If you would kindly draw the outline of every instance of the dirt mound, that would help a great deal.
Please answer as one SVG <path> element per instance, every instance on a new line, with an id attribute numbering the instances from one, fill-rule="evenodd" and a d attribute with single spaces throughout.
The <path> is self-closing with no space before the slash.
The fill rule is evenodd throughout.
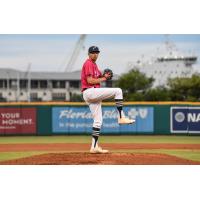
<path id="1" fill-rule="evenodd" d="M 9 161 L 0 162 L 0 164 L 4 164 L 25 165 L 94 165 L 130 165 L 167 165 L 200 164 L 200 162 L 183 159 L 173 156 L 171 156 L 163 154 L 141 153 L 120 153 L 100 154 L 78 153 L 48 153 L 50 154 L 45 154 L 33 156 L 25 158 L 17 159 Z"/>

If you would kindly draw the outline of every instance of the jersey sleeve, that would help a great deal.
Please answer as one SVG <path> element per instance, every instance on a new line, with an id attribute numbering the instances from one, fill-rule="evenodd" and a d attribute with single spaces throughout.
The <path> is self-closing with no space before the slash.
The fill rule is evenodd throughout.
<path id="1" fill-rule="evenodd" d="M 86 62 L 84 67 L 85 75 L 86 77 L 91 76 L 93 76 L 93 66 L 90 64 L 92 63 Z"/>

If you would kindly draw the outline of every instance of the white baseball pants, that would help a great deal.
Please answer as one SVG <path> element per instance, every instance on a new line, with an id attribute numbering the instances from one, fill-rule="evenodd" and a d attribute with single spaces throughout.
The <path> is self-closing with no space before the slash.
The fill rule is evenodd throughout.
<path id="1" fill-rule="evenodd" d="M 83 92 L 83 98 L 87 104 L 88 104 L 94 120 L 93 125 L 93 127 L 97 128 L 101 128 L 102 122 L 103 121 L 102 116 L 102 109 L 101 104 L 102 100 L 109 99 L 114 97 L 114 99 L 123 99 L 123 94 L 121 89 L 119 88 L 89 88 Z"/>

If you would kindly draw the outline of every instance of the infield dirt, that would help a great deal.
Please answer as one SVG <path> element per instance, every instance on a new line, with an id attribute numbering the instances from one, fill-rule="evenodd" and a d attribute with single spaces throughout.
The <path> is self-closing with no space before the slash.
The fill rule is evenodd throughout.
<path id="1" fill-rule="evenodd" d="M 172 156 L 163 154 L 141 153 L 120 153 L 100 154 L 78 153 L 48 153 L 50 154 L 45 154 L 33 156 L 26 158 L 16 159 L 14 160 L 1 162 L 1 164 L 5 164 L 12 165 L 10 164 L 19 165 L 74 165 L 91 165 L 95 164 L 104 165 L 185 165 L 183 164 L 189 165 L 200 164 L 200 162 L 188 160 L 176 157 L 177 156 Z"/>
<path id="2" fill-rule="evenodd" d="M 122 151 L 144 149 L 144 150 L 161 149 L 169 149 L 200 150 L 200 144 L 168 144 L 164 143 L 160 144 L 132 144 L 134 143 L 128 144 L 112 144 L 107 143 L 103 144 L 104 148 L 111 150 L 111 153 L 107 154 L 88 154 L 89 144 L 69 143 L 57 143 L 55 144 L 0 144 L 0 152 L 27 152 L 36 151 L 41 152 L 41 154 L 28 157 L 11 160 L 4 161 L 0 162 L 0 164 L 31 165 L 61 165 L 59 164 L 72 165 L 98 164 L 109 165 L 171 165 L 187 164 L 185 165 L 194 164 L 200 164 L 200 162 L 196 161 L 189 160 L 166 154 L 162 153 L 126 153 Z M 124 153 L 117 153 L 114 151 L 121 151 Z M 45 153 L 45 151 L 51 151 L 51 153 Z"/>

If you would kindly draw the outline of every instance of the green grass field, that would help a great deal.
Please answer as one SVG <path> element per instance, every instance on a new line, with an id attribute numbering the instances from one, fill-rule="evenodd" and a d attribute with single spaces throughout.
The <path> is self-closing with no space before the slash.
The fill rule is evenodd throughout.
<path id="1" fill-rule="evenodd" d="M 200 136 L 154 136 L 150 135 L 152 136 L 101 136 L 100 139 L 101 143 L 155 143 L 166 143 L 187 144 L 200 144 Z M 91 136 L 12 136 L 8 137 L 0 137 L 0 144 L 11 144 L 30 143 L 90 143 L 91 139 Z"/>
<path id="2" fill-rule="evenodd" d="M 100 143 L 145 143 L 156 144 L 160 143 L 179 144 L 200 144 L 200 136 L 100 136 Z M 57 143 L 88 143 L 90 146 L 91 136 L 21 136 L 16 137 L 10 136 L 12 137 L 0 137 L 0 144 L 23 144 L 21 143 L 29 144 L 33 144 L 38 143 L 43 144 L 52 143 L 50 144 Z M 164 153 L 169 155 L 173 155 L 178 157 L 196 161 L 200 161 L 200 149 L 195 150 L 177 149 L 144 149 L 146 150 L 140 149 L 136 150 L 123 150 L 123 152 L 142 153 Z M 0 161 L 2 161 L 20 158 L 27 157 L 34 155 L 39 155 L 39 154 L 55 152 L 56 151 L 50 151 L 34 152 L 0 152 Z M 114 152 L 120 152 L 115 150 Z"/>

